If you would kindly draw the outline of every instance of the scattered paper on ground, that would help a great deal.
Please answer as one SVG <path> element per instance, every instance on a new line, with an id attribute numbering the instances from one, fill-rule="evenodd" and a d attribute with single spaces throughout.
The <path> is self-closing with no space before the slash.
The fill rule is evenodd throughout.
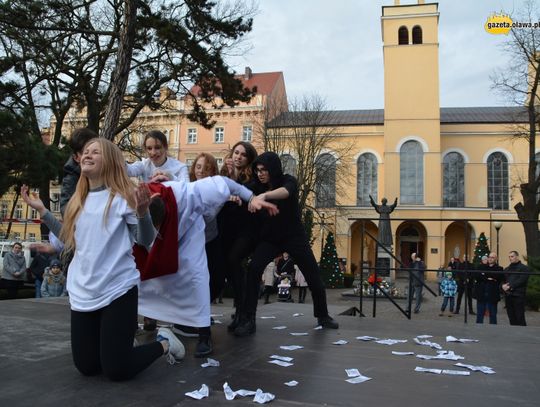
<path id="1" fill-rule="evenodd" d="M 471 365 L 460 363 L 456 363 L 455 366 L 466 368 L 473 371 L 479 371 L 485 374 L 493 374 L 497 373 L 490 367 L 486 366 L 481 366 Z"/>
<path id="2" fill-rule="evenodd" d="M 293 387 L 298 385 L 300 383 L 294 380 L 291 381 L 283 383 L 289 387 Z"/>
<path id="3" fill-rule="evenodd" d="M 348 341 L 344 340 L 339 340 L 332 343 L 335 345 L 344 345 L 348 343 Z"/>
<path id="4" fill-rule="evenodd" d="M 432 338 L 434 336 L 430 335 L 420 335 L 418 336 L 417 337 L 417 338 L 422 339 Z"/>
<path id="5" fill-rule="evenodd" d="M 280 346 L 280 349 L 284 350 L 288 350 L 292 351 L 300 349 L 304 348 L 302 347 L 304 346 L 296 345 L 283 345 L 285 346 Z"/>
<path id="6" fill-rule="evenodd" d="M 261 316 L 260 319 L 274 319 L 277 317 L 273 316 Z"/>
<path id="7" fill-rule="evenodd" d="M 447 342 L 455 342 L 464 343 L 479 342 L 479 340 L 473 339 L 459 338 L 459 339 L 452 336 L 447 336 L 446 339 Z"/>
<path id="8" fill-rule="evenodd" d="M 201 367 L 205 368 L 208 367 L 218 367 L 220 366 L 220 362 L 211 358 L 208 358 L 206 363 L 201 364 Z"/>
<path id="9" fill-rule="evenodd" d="M 379 344 L 389 345 L 393 345 L 399 343 L 406 343 L 407 341 L 407 340 L 389 339 L 382 339 L 380 340 L 376 340 L 375 342 Z"/>
<path id="10" fill-rule="evenodd" d="M 209 389 L 207 385 L 203 384 L 199 390 L 197 390 L 190 392 L 185 393 L 186 396 L 199 400 L 201 399 L 209 396 Z"/>
<path id="11" fill-rule="evenodd" d="M 392 354 L 400 356 L 403 356 L 414 355 L 414 352 L 406 352 L 392 351 Z"/>
<path id="12" fill-rule="evenodd" d="M 281 360 L 287 362 L 292 362 L 294 358 L 285 356 L 275 355 L 271 355 L 270 358 L 273 359 Z"/>
<path id="13" fill-rule="evenodd" d="M 434 342 L 432 342 L 427 340 L 423 340 L 423 341 L 417 338 L 414 338 L 414 342 L 418 344 L 419 345 L 428 346 L 435 349 L 442 349 L 442 346 Z"/>
<path id="14" fill-rule="evenodd" d="M 223 385 L 223 387 L 224 393 L 227 400 L 233 400 L 237 395 L 243 397 L 255 395 L 256 393 L 255 391 L 247 390 L 242 389 L 237 391 L 233 391 L 226 381 Z"/>
<path id="15" fill-rule="evenodd" d="M 360 336 L 356 337 L 357 340 L 366 341 L 374 341 L 378 340 L 378 338 L 370 336 Z"/>
<path id="16" fill-rule="evenodd" d="M 272 329 L 277 330 L 282 330 L 287 328 L 287 326 L 275 326 L 277 327 L 273 327 Z"/>
<path id="17" fill-rule="evenodd" d="M 291 316 L 296 317 L 304 316 L 304 314 L 302 313 L 295 313 Z"/>
<path id="18" fill-rule="evenodd" d="M 441 351 L 437 351 L 438 355 L 416 355 L 417 358 L 428 360 L 438 359 L 443 360 L 460 360 L 464 359 L 464 357 L 459 355 L 456 355 L 453 351 L 439 350 Z"/>
<path id="19" fill-rule="evenodd" d="M 294 333 L 290 333 L 290 335 L 295 336 L 305 336 L 310 335 L 306 332 L 297 333 L 299 332 L 292 332 Z"/>
<path id="20" fill-rule="evenodd" d="M 253 400 L 255 402 L 261 404 L 267 403 L 275 399 L 275 395 L 268 393 L 263 392 L 261 389 L 257 389 L 256 393 Z"/>
<path id="21" fill-rule="evenodd" d="M 371 380 L 371 378 L 361 375 L 351 378 L 345 380 L 350 383 L 355 384 L 361 383 L 366 381 Z"/>
<path id="22" fill-rule="evenodd" d="M 223 314 L 210 314 L 211 317 L 222 317 L 225 315 Z"/>
<path id="23" fill-rule="evenodd" d="M 214 319 L 212 323 L 215 324 L 222 324 L 222 321 L 215 319 Z"/>
<path id="24" fill-rule="evenodd" d="M 444 369 L 435 369 L 419 367 L 416 367 L 414 371 L 421 372 L 448 375 L 452 375 L 469 376 L 470 372 L 465 371 L 461 371 Z"/>
<path id="25" fill-rule="evenodd" d="M 284 367 L 288 367 L 293 365 L 293 363 L 291 363 L 276 359 L 271 359 L 273 360 L 268 361 L 268 363 L 275 364 Z"/>
<path id="26" fill-rule="evenodd" d="M 322 330 L 323 329 L 322 325 L 319 325 L 314 328 L 312 329 L 317 330 Z"/>
<path id="27" fill-rule="evenodd" d="M 349 378 L 359 376 L 361 375 L 358 369 L 353 368 L 351 369 L 345 369 L 346 373 Z"/>

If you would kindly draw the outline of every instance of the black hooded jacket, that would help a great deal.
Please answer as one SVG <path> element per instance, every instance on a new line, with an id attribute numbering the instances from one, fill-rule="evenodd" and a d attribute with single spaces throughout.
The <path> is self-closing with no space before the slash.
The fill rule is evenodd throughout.
<path id="1" fill-rule="evenodd" d="M 280 213 L 276 216 L 270 217 L 264 212 L 260 212 L 261 218 L 260 238 L 264 240 L 275 243 L 282 243 L 284 238 L 297 237 L 305 238 L 305 231 L 301 221 L 301 215 L 298 200 L 298 184 L 295 177 L 283 173 L 281 161 L 278 155 L 272 152 L 265 152 L 258 156 L 252 164 L 254 174 L 256 174 L 257 165 L 263 165 L 269 172 L 270 184 L 262 184 L 256 175 L 251 183 L 250 188 L 256 195 L 283 187 L 289 192 L 289 198 L 280 200 L 268 200 L 277 205 Z"/>

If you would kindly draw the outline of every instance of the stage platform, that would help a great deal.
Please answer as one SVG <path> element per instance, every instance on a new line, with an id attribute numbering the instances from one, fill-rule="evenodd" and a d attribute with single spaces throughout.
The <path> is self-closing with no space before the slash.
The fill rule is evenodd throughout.
<path id="1" fill-rule="evenodd" d="M 211 406 L 254 405 L 253 397 L 237 398 L 231 402 L 225 399 L 223 385 L 226 381 L 233 390 L 259 388 L 276 396 L 270 404 L 277 406 L 459 406 L 537 406 L 540 401 L 540 328 L 481 325 L 456 323 L 454 317 L 428 321 L 399 319 L 391 321 L 382 318 L 338 316 L 347 306 L 331 306 L 331 312 L 340 323 L 340 330 L 313 330 L 316 324 L 310 304 L 275 303 L 261 306 L 257 321 L 257 334 L 246 338 L 236 338 L 226 330 L 231 308 L 227 306 L 213 306 L 215 318 L 223 323 L 214 325 L 213 332 L 215 351 L 211 357 L 220 362 L 220 367 L 200 367 L 205 360 L 192 357 L 197 338 L 183 338 L 187 353 L 185 360 L 173 366 L 160 359 L 133 380 L 119 383 L 110 382 L 102 376 L 86 378 L 77 373 L 71 360 L 69 330 L 69 308 L 66 299 L 0 301 L 1 332 L 0 337 L 0 398 L 2 406 L 123 406 Z M 473 371 L 469 376 L 454 376 L 415 372 L 415 367 L 442 369 L 467 370 L 453 366 L 457 362 L 446 360 L 422 360 L 413 356 L 395 356 L 392 351 L 410 351 L 416 354 L 435 355 L 437 350 L 415 344 L 413 340 L 418 335 L 433 335 L 428 339 L 466 358 L 458 362 L 492 367 L 496 373 L 489 375 Z M 407 339 L 406 343 L 389 346 L 355 339 L 365 335 L 386 339 Z M 355 369 L 372 380 L 357 384 L 348 383 L 345 369 Z M 199 389 L 205 383 L 210 389 L 210 397 L 200 400 L 191 399 L 183 394 Z M 292 367 L 284 367 L 268 363 L 272 354 L 294 358 Z M 478 339 L 479 343 L 446 343 L 447 334 L 459 338 Z M 283 345 L 301 345 L 302 349 L 291 351 L 279 349 Z M 288 387 L 283 383 L 296 380 L 298 386 Z M 348 341 L 343 345 L 332 344 L 340 340 Z M 308 333 L 304 336 L 294 336 L 290 333 Z M 287 329 L 276 330 L 277 325 Z"/>

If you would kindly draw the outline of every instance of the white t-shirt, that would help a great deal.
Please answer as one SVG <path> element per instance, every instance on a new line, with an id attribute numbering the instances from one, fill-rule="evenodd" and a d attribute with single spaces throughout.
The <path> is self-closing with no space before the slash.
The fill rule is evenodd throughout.
<path id="1" fill-rule="evenodd" d="M 143 182 L 148 182 L 157 170 L 170 174 L 174 178 L 170 181 L 182 181 L 189 182 L 189 177 L 188 168 L 186 164 L 176 159 L 168 157 L 162 166 L 156 167 L 150 159 L 146 158 L 141 161 L 138 161 L 127 165 L 127 169 L 129 177 L 141 177 Z"/>
<path id="2" fill-rule="evenodd" d="M 117 195 L 112 201 L 106 223 L 102 220 L 109 197 L 109 190 L 103 190 L 89 193 L 83 208 L 76 222 L 75 229 L 75 241 L 76 247 L 74 257 L 69 267 L 67 286 L 72 310 L 86 312 L 92 311 L 105 307 L 125 293 L 140 282 L 140 276 L 136 267 L 132 251 L 133 242 L 127 224 L 138 224 L 134 210 L 128 206 L 127 201 Z"/>

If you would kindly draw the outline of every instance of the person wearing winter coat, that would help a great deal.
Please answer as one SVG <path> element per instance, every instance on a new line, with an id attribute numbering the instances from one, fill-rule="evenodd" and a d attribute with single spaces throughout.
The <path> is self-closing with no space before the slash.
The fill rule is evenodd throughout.
<path id="1" fill-rule="evenodd" d="M 507 313 L 509 319 L 510 325 L 517 325 L 526 326 L 525 313 L 525 303 L 526 291 L 529 275 L 524 273 L 529 271 L 528 267 L 521 263 L 519 259 L 519 254 L 516 250 L 509 253 L 510 265 L 503 270 L 507 272 L 512 272 L 512 274 L 507 274 L 505 283 L 501 286 L 505 294 L 505 301 Z"/>
<path id="2" fill-rule="evenodd" d="M 12 245 L 12 251 L 5 254 L 3 261 L 3 268 L 2 275 L 3 285 L 7 291 L 7 299 L 15 299 L 19 288 L 22 284 L 24 282 L 26 269 L 26 261 L 23 252 L 23 248 L 21 243 L 17 242 Z"/>
<path id="3" fill-rule="evenodd" d="M 477 312 L 476 323 L 483 323 L 484 316 L 487 309 L 489 316 L 489 320 L 490 324 L 497 324 L 497 305 L 500 300 L 500 285 L 504 279 L 503 270 L 497 263 L 497 255 L 494 253 L 490 253 L 487 257 L 487 264 L 482 263 L 479 268 L 482 272 L 475 275 L 474 297 L 476 298 L 477 304 Z"/>
<path id="4" fill-rule="evenodd" d="M 449 302 L 449 317 L 452 317 L 453 313 L 456 291 L 457 293 L 457 284 L 453 277 L 452 272 L 445 272 L 445 278 L 441 282 L 441 290 L 443 297 L 443 302 L 441 306 L 441 311 L 439 316 L 444 316 L 444 313 Z"/>
<path id="5" fill-rule="evenodd" d="M 43 281 L 41 285 L 41 295 L 43 298 L 54 297 L 67 296 L 66 283 L 66 278 L 62 270 L 62 266 L 60 260 L 56 259 L 53 259 L 50 264 L 50 266 L 46 268 L 43 277 Z"/>

